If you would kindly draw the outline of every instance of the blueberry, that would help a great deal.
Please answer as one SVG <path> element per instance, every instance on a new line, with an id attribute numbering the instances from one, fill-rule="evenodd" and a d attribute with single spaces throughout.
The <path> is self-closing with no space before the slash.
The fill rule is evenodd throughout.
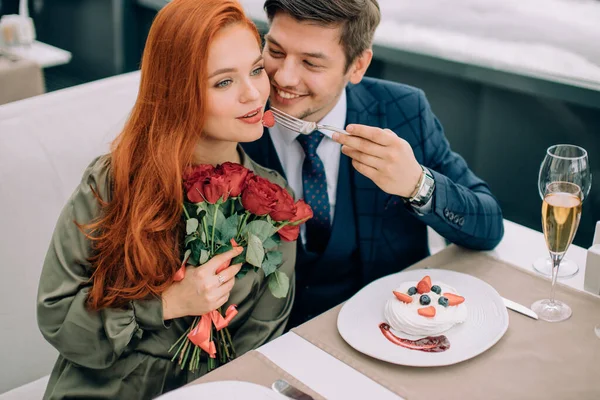
<path id="1" fill-rule="evenodd" d="M 426 305 L 430 304 L 431 300 L 429 296 L 427 295 L 422 295 L 420 298 L 420 304 L 425 305 Z"/>
<path id="2" fill-rule="evenodd" d="M 441 305 L 445 307 L 448 307 L 448 298 L 441 296 L 440 298 L 439 296 L 438 303 Z"/>
<path id="3" fill-rule="evenodd" d="M 441 295 L 441 289 L 438 285 L 434 285 L 431 287 L 431 291 L 432 291 L 439 295 L 440 293 Z"/>
<path id="4" fill-rule="evenodd" d="M 408 295 L 412 295 L 411 296 L 417 293 L 417 288 L 415 287 L 410 287 L 408 290 Z"/>

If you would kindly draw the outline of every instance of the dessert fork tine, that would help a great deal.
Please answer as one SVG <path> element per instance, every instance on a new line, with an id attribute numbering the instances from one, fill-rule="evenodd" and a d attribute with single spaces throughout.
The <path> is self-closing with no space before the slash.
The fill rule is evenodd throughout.
<path id="1" fill-rule="evenodd" d="M 325 136 L 332 137 L 332 132 L 337 132 L 343 134 L 348 134 L 345 130 L 331 126 L 318 124 L 314 122 L 305 121 L 292 116 L 278 109 L 271 107 L 271 110 L 276 121 L 283 126 L 295 132 L 307 135 L 311 134 L 313 131 L 318 130 L 322 132 Z M 328 131 L 330 132 L 323 132 L 323 130 Z"/>

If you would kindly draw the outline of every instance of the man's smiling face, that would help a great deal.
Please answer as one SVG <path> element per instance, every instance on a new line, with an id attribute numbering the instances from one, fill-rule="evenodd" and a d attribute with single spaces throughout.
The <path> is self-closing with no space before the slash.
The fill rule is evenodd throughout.
<path id="1" fill-rule="evenodd" d="M 327 27 L 304 21 L 300 22 L 282 11 L 274 16 L 268 33 L 265 38 L 266 42 L 263 53 L 266 71 L 271 81 L 271 91 L 270 100 L 272 106 L 294 116 L 310 121 L 318 122 L 334 107 L 350 78 L 350 68 L 346 72 L 346 57 L 340 41 L 341 27 L 334 25 Z"/>

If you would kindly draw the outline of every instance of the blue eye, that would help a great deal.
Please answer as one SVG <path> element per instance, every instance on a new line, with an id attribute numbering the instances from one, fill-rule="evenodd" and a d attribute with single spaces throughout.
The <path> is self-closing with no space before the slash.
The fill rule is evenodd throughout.
<path id="1" fill-rule="evenodd" d="M 258 67 L 252 71 L 251 75 L 254 76 L 260 75 L 264 69 L 264 66 L 260 66 L 262 67 Z"/>
<path id="2" fill-rule="evenodd" d="M 223 88 L 229 86 L 230 83 L 231 85 L 232 80 L 228 79 L 217 83 L 215 86 L 215 87 L 219 88 Z"/>

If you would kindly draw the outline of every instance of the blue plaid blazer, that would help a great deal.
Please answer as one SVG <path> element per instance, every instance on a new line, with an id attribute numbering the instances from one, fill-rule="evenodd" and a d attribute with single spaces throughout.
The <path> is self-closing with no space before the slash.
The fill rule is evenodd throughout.
<path id="1" fill-rule="evenodd" d="M 436 183 L 431 212 L 426 215 L 419 215 L 400 199 L 383 192 L 370 180 L 353 169 L 351 179 L 357 225 L 359 249 L 364 284 L 383 276 L 399 271 L 429 255 L 426 229 L 428 225 L 452 243 L 475 250 L 488 250 L 494 248 L 503 237 L 503 219 L 501 209 L 486 183 L 471 171 L 462 157 L 452 151 L 440 123 L 433 113 L 423 91 L 406 85 L 365 77 L 360 84 L 347 86 L 347 124 L 360 124 L 390 129 L 410 144 L 418 161 L 432 172 Z M 258 163 L 278 171 L 285 176 L 267 129 L 264 136 L 257 142 L 244 144 L 244 150 Z"/>

